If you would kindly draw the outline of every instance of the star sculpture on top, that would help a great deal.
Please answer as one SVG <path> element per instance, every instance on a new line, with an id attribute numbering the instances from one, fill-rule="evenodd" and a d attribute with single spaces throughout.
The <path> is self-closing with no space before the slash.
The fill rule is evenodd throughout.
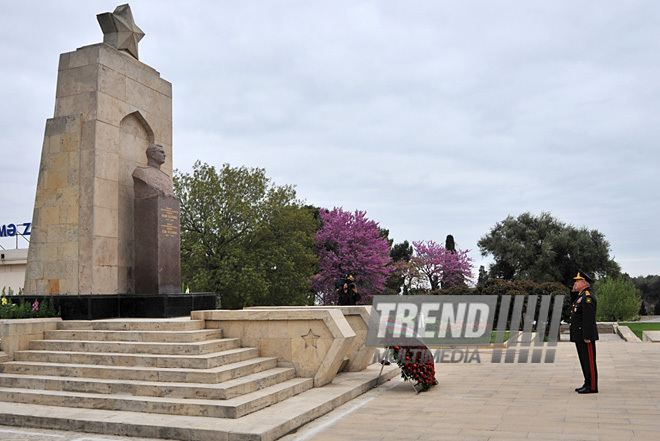
<path id="1" fill-rule="evenodd" d="M 112 13 L 108 13 L 97 14 L 97 19 L 104 34 L 104 43 L 111 45 L 119 50 L 124 50 L 138 60 L 138 43 L 145 35 L 143 31 L 135 24 L 129 4 L 119 5 Z"/>

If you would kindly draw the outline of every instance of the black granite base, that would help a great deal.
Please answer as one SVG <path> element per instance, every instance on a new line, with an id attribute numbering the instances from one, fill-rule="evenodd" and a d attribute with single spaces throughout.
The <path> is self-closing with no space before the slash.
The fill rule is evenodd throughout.
<path id="1" fill-rule="evenodd" d="M 40 301 L 52 299 L 55 307 L 60 309 L 62 320 L 91 320 L 113 318 L 163 318 L 187 316 L 194 310 L 211 310 L 216 309 L 216 297 L 214 293 L 184 293 L 180 294 L 119 294 L 97 295 L 54 295 L 50 296 L 24 295 L 19 297 L 24 301 L 32 303 L 36 300 Z"/>

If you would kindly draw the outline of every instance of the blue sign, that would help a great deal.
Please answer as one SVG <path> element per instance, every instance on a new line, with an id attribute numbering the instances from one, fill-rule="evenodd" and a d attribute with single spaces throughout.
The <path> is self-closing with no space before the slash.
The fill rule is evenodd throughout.
<path id="1" fill-rule="evenodd" d="M 31 234 L 30 231 L 31 223 L 25 223 L 21 224 L 9 224 L 0 226 L 0 237 L 13 237 L 17 235 L 27 236 Z"/>

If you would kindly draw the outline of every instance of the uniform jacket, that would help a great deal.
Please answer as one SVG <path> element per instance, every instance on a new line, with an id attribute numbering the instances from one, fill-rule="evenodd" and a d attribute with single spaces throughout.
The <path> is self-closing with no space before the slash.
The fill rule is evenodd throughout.
<path id="1" fill-rule="evenodd" d="M 596 299 L 590 291 L 589 286 L 579 293 L 571 308 L 570 329 L 570 341 L 575 342 L 581 342 L 585 339 L 594 341 L 599 339 L 596 321 L 596 317 L 597 303 Z"/>

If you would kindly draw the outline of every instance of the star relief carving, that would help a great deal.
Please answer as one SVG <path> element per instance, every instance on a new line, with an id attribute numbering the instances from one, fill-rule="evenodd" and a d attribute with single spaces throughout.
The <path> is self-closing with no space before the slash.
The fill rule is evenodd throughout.
<path id="1" fill-rule="evenodd" d="M 138 43 L 145 35 L 143 31 L 135 24 L 129 4 L 119 5 L 112 13 L 108 13 L 97 14 L 97 19 L 104 34 L 104 43 L 108 44 L 119 50 L 124 50 L 138 60 Z"/>
<path id="2" fill-rule="evenodd" d="M 316 346 L 317 340 L 321 337 L 319 336 L 314 334 L 310 327 L 309 332 L 305 335 L 301 336 L 305 342 L 305 348 L 310 347 L 316 348 Z"/>

